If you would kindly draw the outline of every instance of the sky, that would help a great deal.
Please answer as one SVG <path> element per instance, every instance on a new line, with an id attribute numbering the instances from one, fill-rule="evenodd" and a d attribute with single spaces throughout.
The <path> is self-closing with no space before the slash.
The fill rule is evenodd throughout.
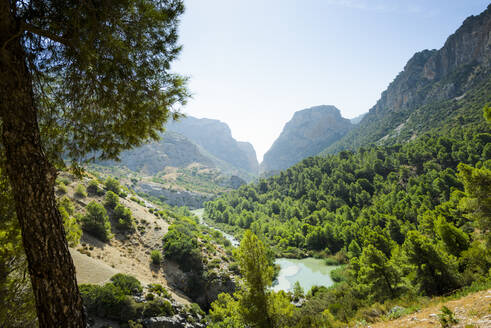
<path id="1" fill-rule="evenodd" d="M 352 118 L 368 111 L 414 53 L 426 49 L 440 49 L 448 36 L 458 28 L 466 17 L 478 14 L 485 10 L 489 2 L 482 0 L 185 0 L 186 11 L 182 18 L 179 33 L 183 49 L 172 70 L 189 77 L 189 88 L 193 96 L 182 109 L 185 114 L 201 118 L 217 119 L 228 124 L 235 139 L 253 143 L 259 162 L 296 111 L 323 104 L 336 106 L 345 118 Z"/>

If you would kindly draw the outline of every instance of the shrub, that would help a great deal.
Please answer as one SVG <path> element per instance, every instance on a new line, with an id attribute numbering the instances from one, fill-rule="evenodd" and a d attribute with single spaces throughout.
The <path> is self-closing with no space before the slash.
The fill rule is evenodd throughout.
<path id="1" fill-rule="evenodd" d="M 119 203 L 119 196 L 113 192 L 111 191 L 107 191 L 105 195 L 105 206 L 111 209 L 114 209 Z"/>
<path id="2" fill-rule="evenodd" d="M 87 197 L 87 193 L 85 188 L 82 184 L 78 184 L 76 187 L 74 195 L 77 197 L 82 198 L 83 198 Z"/>
<path id="3" fill-rule="evenodd" d="M 136 295 L 141 293 L 143 289 L 140 282 L 134 277 L 129 275 L 118 273 L 110 278 L 111 282 L 116 286 L 121 289 L 124 294 L 127 295 Z"/>
<path id="4" fill-rule="evenodd" d="M 62 182 L 61 181 L 58 185 L 58 192 L 62 194 L 66 194 L 67 193 L 67 189 L 66 185 Z"/>
<path id="5" fill-rule="evenodd" d="M 174 311 L 172 306 L 170 302 L 166 300 L 159 299 L 155 299 L 146 303 L 143 312 L 143 316 L 146 317 L 166 316 L 170 316 L 174 314 Z"/>
<path id="6" fill-rule="evenodd" d="M 56 179 L 56 183 L 59 184 L 69 185 L 71 182 L 71 180 L 67 177 L 60 177 Z"/>
<path id="7" fill-rule="evenodd" d="M 438 315 L 439 321 L 442 327 L 443 328 L 449 328 L 458 323 L 459 321 L 454 317 L 454 313 L 448 308 L 444 305 L 441 309 L 440 313 Z"/>
<path id="8" fill-rule="evenodd" d="M 67 196 L 63 196 L 62 198 L 58 200 L 59 206 L 59 207 L 63 207 L 69 215 L 73 215 L 75 210 L 75 208 L 72 201 Z"/>
<path id="9" fill-rule="evenodd" d="M 165 287 L 164 287 L 160 284 L 149 284 L 148 286 L 148 290 L 151 292 L 163 297 L 171 299 L 172 298 L 170 294 Z"/>
<path id="10" fill-rule="evenodd" d="M 122 321 L 127 321 L 131 319 L 138 319 L 141 315 L 143 305 L 137 304 L 131 299 L 117 286 L 111 283 L 108 283 L 103 286 L 85 284 L 80 286 L 80 292 L 87 310 L 90 314 L 104 318 L 107 318 Z"/>
<path id="11" fill-rule="evenodd" d="M 99 193 L 99 188 L 98 183 L 95 179 L 91 179 L 89 183 L 87 188 L 87 192 L 94 195 Z"/>
<path id="12" fill-rule="evenodd" d="M 155 265 L 160 265 L 162 258 L 161 252 L 160 252 L 157 250 L 152 250 L 151 255 L 150 253 L 152 262 Z"/>
<path id="13" fill-rule="evenodd" d="M 64 228 L 67 240 L 70 247 L 75 247 L 79 242 L 82 234 L 82 230 L 74 217 L 71 217 L 66 209 L 60 205 L 59 210 L 63 220 Z"/>
<path id="14" fill-rule="evenodd" d="M 119 204 L 114 208 L 113 217 L 117 223 L 117 228 L 124 231 L 129 230 L 133 230 L 133 219 L 130 210 L 121 204 Z"/>
<path id="15" fill-rule="evenodd" d="M 107 213 L 104 207 L 95 201 L 91 201 L 86 208 L 87 212 L 82 218 L 82 229 L 92 234 L 96 237 L 103 241 L 106 241 L 112 237 L 110 231 L 111 227 Z"/>
<path id="16" fill-rule="evenodd" d="M 121 191 L 121 188 L 119 182 L 115 179 L 111 177 L 108 177 L 105 181 L 104 183 L 105 187 L 108 191 L 111 191 L 119 195 Z"/>

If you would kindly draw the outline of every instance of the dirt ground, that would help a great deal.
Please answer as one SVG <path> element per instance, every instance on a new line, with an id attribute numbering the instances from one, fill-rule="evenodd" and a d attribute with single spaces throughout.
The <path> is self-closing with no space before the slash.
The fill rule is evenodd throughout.
<path id="1" fill-rule="evenodd" d="M 164 286 L 169 290 L 176 301 L 182 304 L 190 304 L 189 299 L 180 292 L 169 287 L 165 278 L 163 267 L 165 263 L 160 266 L 151 265 L 150 253 L 153 249 L 161 250 L 162 238 L 167 232 L 169 223 L 151 213 L 148 208 L 130 200 L 121 198 L 120 203 L 130 209 L 137 225 L 146 229 L 138 229 L 128 237 L 122 234 L 116 233 L 109 243 L 102 242 L 96 238 L 84 233 L 78 246 L 70 250 L 76 269 L 78 283 L 85 283 L 101 284 L 108 281 L 111 276 L 118 272 L 132 275 L 145 284 L 158 283 Z M 76 206 L 80 210 L 93 200 L 103 202 L 102 198 L 92 197 L 85 198 L 76 200 Z M 73 195 L 73 185 L 67 193 L 72 199 L 76 199 Z"/>
<path id="2" fill-rule="evenodd" d="M 491 289 L 471 294 L 459 299 L 438 303 L 422 309 L 415 313 L 404 316 L 396 320 L 378 323 L 370 325 L 371 328 L 393 328 L 397 327 L 412 328 L 418 328 L 441 327 L 438 318 L 438 314 L 443 305 L 447 307 L 453 312 L 459 323 L 451 327 L 460 328 L 491 328 Z"/>

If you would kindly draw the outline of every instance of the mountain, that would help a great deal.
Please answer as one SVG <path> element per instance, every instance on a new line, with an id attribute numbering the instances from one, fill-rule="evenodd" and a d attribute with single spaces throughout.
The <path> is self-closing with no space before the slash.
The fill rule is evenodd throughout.
<path id="1" fill-rule="evenodd" d="M 326 149 L 323 153 L 331 153 L 346 149 L 353 149 L 372 143 L 387 144 L 406 141 L 430 130 L 451 128 L 465 124 L 475 124 L 481 120 L 481 107 L 472 105 L 476 103 L 485 103 L 491 101 L 490 89 L 491 43 L 491 4 L 484 12 L 477 16 L 469 16 L 457 31 L 449 37 L 442 48 L 438 50 L 426 50 L 416 53 L 382 94 L 380 99 L 358 125 L 340 140 Z"/>
<path id="2" fill-rule="evenodd" d="M 351 123 L 356 125 L 356 124 L 360 123 L 362 119 L 366 116 L 367 113 L 364 113 L 351 119 L 350 120 Z"/>
<path id="3" fill-rule="evenodd" d="M 176 132 L 188 138 L 214 156 L 228 163 L 253 175 L 257 175 L 258 171 L 258 164 L 256 154 L 252 144 L 245 142 L 238 142 L 232 136 L 231 131 L 227 124 L 217 120 L 204 118 L 200 119 L 190 116 L 179 121 L 170 123 L 167 127 L 168 131 Z"/>
<path id="4" fill-rule="evenodd" d="M 260 173 L 270 173 L 279 171 L 287 168 L 307 157 L 315 155 L 345 135 L 352 127 L 350 120 L 343 118 L 337 108 L 333 106 L 321 105 L 302 110 L 296 112 L 291 120 L 284 126 L 283 130 L 278 138 L 264 156 L 264 159 L 260 166 Z"/>

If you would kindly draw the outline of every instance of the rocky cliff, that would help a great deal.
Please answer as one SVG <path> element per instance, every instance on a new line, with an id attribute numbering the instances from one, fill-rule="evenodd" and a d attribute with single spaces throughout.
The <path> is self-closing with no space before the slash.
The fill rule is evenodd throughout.
<path id="1" fill-rule="evenodd" d="M 232 136 L 231 131 L 227 124 L 220 121 L 206 118 L 200 119 L 189 116 L 179 121 L 169 124 L 166 128 L 170 131 L 176 132 L 188 138 L 200 146 L 215 157 L 228 163 L 251 174 L 256 175 L 258 171 L 258 164 L 255 152 L 253 146 L 249 143 L 236 141 Z"/>
<path id="2" fill-rule="evenodd" d="M 349 120 L 342 117 L 339 110 L 333 106 L 322 105 L 302 110 L 295 113 L 293 117 L 284 127 L 279 137 L 265 155 L 259 171 L 263 174 L 273 173 L 287 168 L 307 157 L 315 155 L 345 135 L 351 129 L 352 125 Z"/>
<path id="3" fill-rule="evenodd" d="M 462 114 L 457 112 L 458 105 L 452 104 L 449 100 L 458 101 L 470 95 L 472 91 L 479 90 L 486 91 L 490 75 L 491 43 L 491 4 L 484 12 L 477 16 L 468 17 L 457 31 L 449 37 L 442 48 L 438 50 L 425 50 L 417 53 L 409 60 L 404 69 L 394 80 L 382 94 L 380 99 L 358 125 L 340 141 L 328 148 L 325 152 L 334 152 L 339 150 L 356 148 L 365 144 L 395 140 L 399 141 L 416 136 L 426 131 L 446 122 L 456 114 Z M 475 106 L 476 110 L 480 110 L 479 106 Z M 432 121 L 431 125 L 426 123 Z M 481 97 L 484 102 L 485 97 Z"/>

